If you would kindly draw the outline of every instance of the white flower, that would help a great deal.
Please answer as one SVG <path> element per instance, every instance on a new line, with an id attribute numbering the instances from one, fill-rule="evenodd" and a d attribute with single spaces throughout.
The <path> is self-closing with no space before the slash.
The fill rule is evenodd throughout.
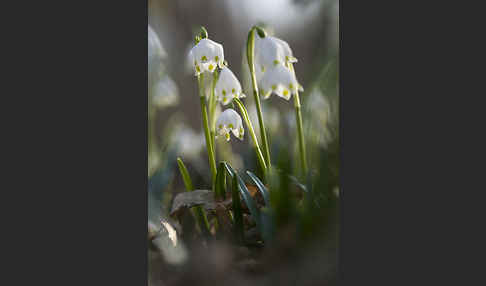
<path id="1" fill-rule="evenodd" d="M 279 64 L 265 72 L 261 79 L 260 86 L 262 96 L 266 99 L 273 93 L 289 101 L 291 94 L 295 94 L 299 88 L 299 85 L 296 79 L 294 72 L 283 65 Z"/>
<path id="2" fill-rule="evenodd" d="M 239 81 L 230 69 L 225 66 L 222 69 L 215 87 L 215 91 L 216 99 L 226 105 L 231 102 L 231 98 L 244 98 L 245 96 L 242 92 L 241 85 Z"/>
<path id="3" fill-rule="evenodd" d="M 158 81 L 151 90 L 152 92 L 152 101 L 156 107 L 162 108 L 171 106 L 176 105 L 179 101 L 179 91 L 177 85 L 168 75 L 161 80 Z"/>
<path id="4" fill-rule="evenodd" d="M 288 43 L 275 37 L 268 36 L 264 38 L 257 37 L 255 43 L 255 72 L 258 83 L 261 88 L 263 97 L 266 99 L 273 93 L 289 101 L 291 95 L 302 89 L 297 81 L 293 67 L 291 65 L 298 61 L 293 55 Z"/>
<path id="5" fill-rule="evenodd" d="M 191 160 L 193 160 L 197 158 L 202 150 L 205 148 L 205 140 L 204 133 L 196 133 L 194 130 L 183 123 L 179 123 L 173 126 L 173 132 L 170 136 L 170 141 L 169 145 L 177 149 L 177 154 L 184 158 Z"/>
<path id="6" fill-rule="evenodd" d="M 307 98 L 304 106 L 305 108 L 305 112 L 310 115 L 311 119 L 319 129 L 325 128 L 328 122 L 331 117 L 331 106 L 327 97 L 323 93 L 319 87 L 315 87 L 312 91 Z"/>
<path id="7" fill-rule="evenodd" d="M 163 59 L 167 57 L 167 54 L 164 49 L 157 35 L 149 25 L 148 28 L 148 81 L 149 89 L 158 81 L 162 78 L 164 68 L 163 65 Z"/>
<path id="8" fill-rule="evenodd" d="M 263 113 L 263 117 L 268 134 L 276 134 L 279 130 L 281 124 L 281 120 L 280 118 L 282 113 L 283 112 L 271 105 L 269 105 L 265 108 L 265 112 Z M 248 105 L 247 108 L 251 122 L 258 122 L 258 114 L 255 105 Z M 254 125 L 254 130 L 257 135 L 260 136 L 259 124 Z"/>
<path id="9" fill-rule="evenodd" d="M 328 97 L 324 95 L 319 87 L 315 87 L 312 91 L 305 102 L 304 108 L 304 112 L 308 115 L 308 120 L 306 120 L 306 127 L 303 129 L 312 130 L 320 130 L 320 132 L 310 132 L 307 137 L 308 141 L 323 147 L 327 148 L 328 144 L 334 139 L 332 132 L 331 134 L 332 124 L 332 114 L 331 103 Z"/>
<path id="10" fill-rule="evenodd" d="M 293 56 L 292 51 L 289 46 L 286 42 L 280 39 L 274 37 L 268 36 L 264 38 L 260 38 L 259 36 L 256 36 L 255 45 L 255 67 L 257 79 L 261 77 L 266 71 L 280 64 L 284 65 L 288 67 L 288 64 L 297 62 L 297 59 Z"/>
<path id="11" fill-rule="evenodd" d="M 148 61 L 149 63 L 153 60 L 157 58 L 161 59 L 166 57 L 168 55 L 167 54 L 162 45 L 157 35 L 152 28 L 148 24 Z"/>
<path id="12" fill-rule="evenodd" d="M 227 142 L 230 140 L 230 131 L 233 132 L 234 136 L 243 141 L 244 131 L 241 116 L 234 110 L 230 108 L 224 111 L 219 117 L 216 123 L 216 127 L 218 135 L 224 135 Z"/>
<path id="13" fill-rule="evenodd" d="M 192 48 L 189 53 L 189 58 L 191 62 L 194 66 L 196 76 L 205 71 L 214 72 L 217 66 L 223 68 L 224 56 L 223 47 L 222 45 L 211 40 L 206 38 L 199 40 L 199 43 Z"/>

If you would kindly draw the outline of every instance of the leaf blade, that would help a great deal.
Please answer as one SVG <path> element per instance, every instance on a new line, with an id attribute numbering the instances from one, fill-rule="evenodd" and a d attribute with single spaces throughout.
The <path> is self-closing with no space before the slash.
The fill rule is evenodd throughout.
<path id="1" fill-rule="evenodd" d="M 260 213 L 250 193 L 241 177 L 238 174 L 229 164 L 225 163 L 226 167 L 230 170 L 233 175 L 233 180 L 236 176 L 236 178 L 238 185 L 238 189 L 242 196 L 244 201 L 248 208 L 256 223 L 259 230 L 260 232 L 261 230 Z"/>
<path id="2" fill-rule="evenodd" d="M 265 203 L 266 206 L 270 206 L 270 201 L 268 190 L 258 177 L 250 171 L 248 169 L 246 172 L 256 185 L 258 189 L 262 195 L 264 199 Z"/>
<path id="3" fill-rule="evenodd" d="M 234 222 L 234 228 L 235 236 L 238 241 L 243 242 L 244 240 L 243 216 L 242 212 L 240 199 L 238 189 L 238 184 L 236 176 L 233 176 L 232 181 L 232 194 L 233 210 L 234 216 L 233 214 Z"/>
<path id="4" fill-rule="evenodd" d="M 194 214 L 195 216 L 200 229 L 204 234 L 208 236 L 210 233 L 210 229 L 209 222 L 205 213 L 201 206 L 198 206 L 194 207 Z M 194 187 L 193 186 L 192 181 L 186 167 L 180 157 L 179 158 L 178 156 L 177 161 L 179 168 L 179 170 L 182 176 L 186 190 L 186 191 L 190 192 L 194 191 Z"/>

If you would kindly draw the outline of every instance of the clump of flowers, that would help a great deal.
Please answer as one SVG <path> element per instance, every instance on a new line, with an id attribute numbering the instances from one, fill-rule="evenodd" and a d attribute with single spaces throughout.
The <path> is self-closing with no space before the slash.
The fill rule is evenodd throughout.
<path id="1" fill-rule="evenodd" d="M 212 179 L 212 188 L 216 201 L 225 198 L 226 174 L 232 177 L 232 193 L 234 220 L 235 225 L 241 225 L 242 213 L 238 211 L 240 196 L 244 199 L 258 227 L 261 227 L 260 215 L 253 203 L 246 186 L 234 169 L 223 161 L 216 165 L 215 138 L 222 136 L 228 143 L 232 135 L 240 140 L 244 139 L 245 129 L 243 125 L 243 120 L 251 138 L 262 173 L 265 182 L 271 170 L 270 155 L 260 102 L 260 96 L 267 100 L 272 93 L 287 100 L 294 94 L 296 117 L 303 175 L 307 173 L 306 167 L 305 148 L 302 131 L 302 121 L 300 108 L 299 91 L 302 89 L 296 78 L 293 64 L 297 62 L 288 43 L 275 37 L 267 36 L 264 30 L 255 26 L 250 30 L 247 45 L 247 56 L 258 120 L 260 125 L 260 141 L 256 136 L 250 117 L 242 99 L 246 98 L 239 81 L 228 65 L 224 58 L 224 50 L 221 44 L 209 39 L 206 29 L 201 28 L 200 32 L 195 38 L 195 44 L 188 53 L 188 57 L 198 81 L 202 122 Z M 208 220 L 203 209 L 199 207 L 196 210 L 199 227 L 207 233 L 209 232 Z M 194 189 L 182 160 L 178 158 L 178 163 L 186 187 L 190 192 Z M 215 121 L 216 108 L 218 101 L 223 108 L 231 104 L 232 108 L 225 108 Z M 261 180 L 249 171 L 253 180 L 262 188 L 263 184 Z M 238 107 L 239 113 L 234 109 Z"/>
<path id="2" fill-rule="evenodd" d="M 269 98 L 272 93 L 287 100 L 294 94 L 294 104 L 298 131 L 299 149 L 302 173 L 306 175 L 307 171 L 306 151 L 302 127 L 301 105 L 298 91 L 303 91 L 302 86 L 298 83 L 293 65 L 297 61 L 288 43 L 276 37 L 268 36 L 262 28 L 255 26 L 249 32 L 247 47 L 247 57 L 252 83 L 262 138 L 267 164 L 270 165 L 270 157 L 267 137 L 260 103 L 259 92 L 264 99 Z"/>
<path id="3" fill-rule="evenodd" d="M 161 163 L 161 148 L 157 142 L 155 134 L 156 132 L 155 119 L 157 111 L 178 104 L 179 100 L 179 91 L 177 85 L 170 76 L 166 73 L 165 68 L 164 61 L 167 57 L 167 53 L 155 31 L 154 31 L 150 25 L 148 27 L 148 38 L 147 42 L 148 50 L 148 127 L 148 136 L 148 172 L 149 176 L 154 173 L 156 169 L 160 167 Z"/>

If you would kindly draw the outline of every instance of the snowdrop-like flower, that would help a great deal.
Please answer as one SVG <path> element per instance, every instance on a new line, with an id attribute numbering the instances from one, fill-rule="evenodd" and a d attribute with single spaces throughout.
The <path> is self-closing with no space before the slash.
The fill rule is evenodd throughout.
<path id="1" fill-rule="evenodd" d="M 149 25 L 148 27 L 148 83 L 149 89 L 158 81 L 161 79 L 164 72 L 163 60 L 168 56 L 162 45 L 160 40 L 157 35 Z"/>
<path id="2" fill-rule="evenodd" d="M 288 64 L 297 62 L 297 59 L 293 56 L 292 51 L 289 46 L 287 42 L 277 38 L 269 36 L 262 38 L 256 36 L 255 47 L 255 67 L 257 78 L 260 78 L 265 72 L 274 67 L 280 64 L 288 67 Z"/>
<path id="3" fill-rule="evenodd" d="M 168 55 L 167 54 L 162 45 L 157 35 L 150 25 L 148 25 L 148 61 L 149 63 L 153 60 L 157 58 L 161 58 L 160 59 L 164 58 Z"/>
<path id="4" fill-rule="evenodd" d="M 311 122 L 315 124 L 320 129 L 325 128 L 328 122 L 331 117 L 331 106 L 327 96 L 325 96 L 319 87 L 315 87 L 309 95 L 305 103 L 305 112 L 310 115 Z"/>
<path id="5" fill-rule="evenodd" d="M 218 65 L 221 69 L 223 67 L 224 57 L 223 47 L 222 45 L 211 40 L 206 38 L 199 40 L 199 43 L 192 48 L 189 53 L 189 58 L 191 62 L 194 66 L 196 76 L 205 71 L 214 72 L 214 71 Z"/>
<path id="6" fill-rule="evenodd" d="M 176 105 L 179 101 L 179 90 L 175 82 L 168 76 L 167 76 L 157 82 L 151 90 L 152 94 L 152 101 L 156 107 L 162 108 L 171 106 Z"/>
<path id="7" fill-rule="evenodd" d="M 188 159 L 193 160 L 199 156 L 200 152 L 204 149 L 205 145 L 204 133 L 197 133 L 192 129 L 188 127 L 184 124 L 178 124 L 176 127 L 176 131 L 171 136 L 170 145 L 177 148 L 177 153 L 181 156 Z"/>
<path id="8" fill-rule="evenodd" d="M 241 85 L 239 81 L 230 69 L 225 66 L 222 69 L 217 82 L 215 88 L 216 99 L 226 105 L 231 102 L 232 98 L 243 98 L 246 96 L 242 92 Z"/>
<path id="9" fill-rule="evenodd" d="M 295 94 L 299 88 L 299 85 L 296 79 L 294 72 L 283 65 L 279 64 L 265 72 L 261 79 L 261 88 L 264 99 L 268 98 L 273 93 L 289 101 L 291 94 Z"/>
<path id="10" fill-rule="evenodd" d="M 224 135 L 227 142 L 230 140 L 230 130 L 234 135 L 234 136 L 243 141 L 244 131 L 241 116 L 234 110 L 230 108 L 224 111 L 219 117 L 216 123 L 216 127 L 218 135 Z"/>

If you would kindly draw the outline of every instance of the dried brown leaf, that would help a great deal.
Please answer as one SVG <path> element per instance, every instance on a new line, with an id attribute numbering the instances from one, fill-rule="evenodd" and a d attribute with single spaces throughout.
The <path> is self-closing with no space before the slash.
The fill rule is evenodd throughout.
<path id="1" fill-rule="evenodd" d="M 173 201 L 172 208 L 170 214 L 172 216 L 178 215 L 182 210 L 198 206 L 203 206 L 204 209 L 208 211 L 214 211 L 218 203 L 220 203 L 227 207 L 231 205 L 231 198 L 221 202 L 216 202 L 214 198 L 214 193 L 209 190 L 195 190 L 190 192 L 184 192 L 177 194 Z"/>

